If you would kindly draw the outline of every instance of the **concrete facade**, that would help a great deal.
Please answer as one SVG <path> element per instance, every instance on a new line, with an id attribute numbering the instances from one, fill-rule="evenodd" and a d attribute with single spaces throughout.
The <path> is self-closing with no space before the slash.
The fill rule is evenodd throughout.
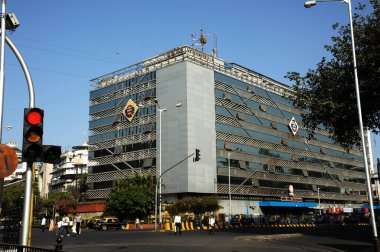
<path id="1" fill-rule="evenodd" d="M 216 169 L 215 134 L 215 121 L 214 88 L 212 84 L 214 81 L 214 76 L 212 71 L 201 67 L 191 62 L 185 61 L 157 71 L 157 99 L 161 108 L 167 108 L 167 111 L 161 112 L 162 118 L 162 171 L 163 193 L 215 193 Z M 166 173 L 167 169 L 194 153 L 196 148 L 201 150 L 201 162 L 193 162 L 193 156 L 178 165 Z M 159 143 L 157 149 L 159 152 Z"/>

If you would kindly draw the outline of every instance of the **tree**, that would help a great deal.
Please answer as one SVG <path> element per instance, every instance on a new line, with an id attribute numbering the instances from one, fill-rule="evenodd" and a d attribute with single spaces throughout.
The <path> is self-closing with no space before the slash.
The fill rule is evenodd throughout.
<path id="1" fill-rule="evenodd" d="M 331 38 L 334 44 L 325 46 L 326 50 L 332 54 L 331 59 L 323 58 L 317 65 L 315 70 L 309 69 L 304 77 L 295 72 L 288 73 L 286 77 L 295 83 L 295 97 L 293 97 L 294 105 L 306 111 L 303 115 L 303 121 L 308 130 L 315 131 L 322 123 L 334 140 L 347 150 L 360 143 L 359 124 L 354 78 L 350 29 L 350 25 L 342 26 L 335 24 L 332 28 L 338 31 L 338 36 Z M 380 32 L 380 0 L 371 0 L 370 3 L 373 9 L 372 13 L 365 15 L 355 14 L 353 18 L 356 51 L 363 122 L 363 126 L 378 134 L 380 126 Z M 357 11 L 363 11 L 366 6 L 359 4 Z"/>
<path id="2" fill-rule="evenodd" d="M 151 175 L 147 176 L 141 176 L 137 175 L 133 177 L 125 179 L 124 181 L 119 181 L 117 185 L 110 193 L 109 197 L 106 202 L 106 214 L 115 215 L 121 220 L 128 219 L 132 220 L 137 217 L 141 218 L 146 216 L 153 210 L 154 204 L 154 198 L 155 178 Z"/>
<path id="3" fill-rule="evenodd" d="M 197 215 L 202 213 L 209 212 L 217 211 L 220 207 L 218 198 L 215 196 L 203 196 L 201 197 L 186 197 L 177 201 L 177 202 L 172 205 L 167 207 L 168 212 L 172 215 L 179 213 L 192 212 Z"/>
<path id="4" fill-rule="evenodd" d="M 50 197 L 42 198 L 41 203 L 41 207 L 46 209 L 49 215 L 53 215 L 53 209 L 62 216 L 63 215 L 68 213 L 68 209 L 71 207 L 75 207 L 76 203 L 76 200 L 73 195 L 65 192 L 60 192 L 56 193 L 52 193 L 48 195 Z"/>
<path id="5" fill-rule="evenodd" d="M 76 202 L 74 200 L 66 199 L 63 199 L 56 201 L 54 204 L 55 211 L 61 216 L 62 216 L 66 215 L 69 211 L 70 208 L 75 208 L 76 206 Z"/>
<path id="6" fill-rule="evenodd" d="M 5 185 L 5 186 L 3 190 L 2 202 L 1 203 L 2 209 L 10 209 L 18 207 L 22 208 L 20 207 L 23 205 L 24 189 L 24 183 L 21 181 L 8 185 Z"/>

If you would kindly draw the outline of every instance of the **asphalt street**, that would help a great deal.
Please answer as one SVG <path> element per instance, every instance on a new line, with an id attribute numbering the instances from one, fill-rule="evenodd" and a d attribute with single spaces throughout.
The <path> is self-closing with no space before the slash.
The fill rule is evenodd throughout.
<path id="1" fill-rule="evenodd" d="M 194 251 L 198 252 L 205 251 L 231 252 L 260 251 L 295 251 L 321 252 L 328 251 L 350 251 L 354 252 L 365 251 L 374 251 L 372 243 L 373 238 L 370 227 L 366 227 L 354 226 L 356 227 L 300 228 L 287 229 L 273 228 L 249 229 L 217 230 L 214 235 L 209 235 L 207 230 L 183 231 L 182 236 L 176 235 L 169 231 L 163 232 L 155 232 L 151 230 L 127 231 L 106 231 L 84 230 L 79 238 L 71 236 L 63 238 L 63 250 L 72 252 L 89 251 L 93 252 L 104 251 L 126 251 L 143 252 L 147 251 L 162 252 L 172 252 L 176 251 L 187 252 Z M 32 236 L 32 246 L 36 247 L 53 249 L 56 242 L 55 232 L 51 232 L 34 229 Z"/>

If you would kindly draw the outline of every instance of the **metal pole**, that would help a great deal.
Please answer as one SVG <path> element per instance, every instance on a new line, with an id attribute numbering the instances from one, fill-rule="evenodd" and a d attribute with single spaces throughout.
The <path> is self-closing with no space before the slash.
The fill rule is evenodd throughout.
<path id="1" fill-rule="evenodd" d="M 321 215 L 321 211 L 320 200 L 320 189 L 318 186 L 317 190 L 318 196 L 318 201 L 319 215 Z"/>
<path id="2" fill-rule="evenodd" d="M 26 172 L 25 183 L 24 204 L 22 222 L 22 231 L 21 236 L 20 245 L 24 246 L 28 246 L 29 230 L 30 221 L 30 217 L 32 193 L 32 183 L 33 179 L 32 172 L 32 163 L 28 162 L 25 164 L 27 165 Z"/>
<path id="3" fill-rule="evenodd" d="M 157 229 L 157 188 L 158 180 L 156 180 L 155 191 L 155 232 Z"/>
<path id="4" fill-rule="evenodd" d="M 163 109 L 159 109 L 159 184 L 158 182 L 159 188 L 159 222 L 161 227 L 162 221 L 161 210 L 162 204 L 161 200 L 162 186 L 161 187 L 162 180 L 161 176 L 162 168 L 162 139 L 161 135 L 162 129 L 161 130 L 162 124 L 162 120 L 161 118 Z"/>
<path id="5" fill-rule="evenodd" d="M 231 182 L 230 180 L 231 176 L 230 169 L 231 171 L 230 162 L 230 152 L 228 152 L 228 176 L 229 192 L 229 214 L 231 218 L 232 212 L 231 197 Z"/>
<path id="6" fill-rule="evenodd" d="M 370 208 L 371 218 L 371 222 L 373 233 L 376 251 L 379 251 L 379 242 L 377 232 L 376 223 L 373 205 L 372 192 L 370 176 L 367 157 L 364 134 L 362 115 L 361 110 L 361 106 L 359 86 L 358 76 L 357 69 L 356 56 L 354 40 L 353 24 L 352 15 L 351 0 L 348 0 L 348 7 L 349 12 L 350 26 L 352 45 L 352 51 L 354 68 L 355 82 L 355 87 L 358 113 L 360 130 L 362 150 L 363 150 L 363 156 L 365 168 L 368 196 Z"/>
<path id="7" fill-rule="evenodd" d="M 26 171 L 25 184 L 24 202 L 22 226 L 22 233 L 20 243 L 23 247 L 28 245 L 28 240 L 30 228 L 29 229 L 30 223 L 30 216 L 31 206 L 32 184 L 33 179 L 32 172 L 32 163 L 27 163 Z M 34 88 L 32 79 L 27 66 L 21 55 L 10 39 L 6 35 L 5 37 L 6 41 L 16 56 L 24 72 L 28 86 L 29 94 L 29 108 L 33 108 L 35 104 Z"/>
<path id="8" fill-rule="evenodd" d="M 5 51 L 5 36 L 1 36 L 1 42 L 0 40 L 1 45 L 0 54 L 0 102 L 0 143 L 2 143 L 2 135 L 3 115 L 3 109 L 4 89 L 4 71 Z M 5 0 L 2 0 L 2 4 L 1 25 L 1 34 L 5 34 Z M 4 178 L 0 178 L 0 202 L 2 199 L 3 190 L 4 182 Z M 2 211 L 2 210 L 1 206 L 0 209 L 0 215 Z"/>
<path id="9" fill-rule="evenodd" d="M 27 246 L 29 234 L 30 218 L 31 203 L 32 187 L 33 176 L 32 175 L 32 164 L 27 162 L 26 166 L 25 185 L 24 202 L 22 226 L 22 233 L 20 243 L 23 246 Z M 18 60 L 22 68 L 27 82 L 29 94 L 29 108 L 33 108 L 35 104 L 35 98 L 33 82 L 30 73 L 26 64 L 22 56 L 17 49 L 10 39 L 6 36 L 1 36 L 4 37 L 7 43 L 10 47 L 14 53 Z M 3 31 L 2 34 L 6 34 Z M 0 113 L 2 113 L 1 109 Z"/>
<path id="10" fill-rule="evenodd" d="M 10 47 L 17 58 L 21 67 L 22 67 L 27 83 L 29 95 L 29 107 L 32 108 L 35 106 L 35 96 L 33 82 L 28 68 L 21 54 L 13 43 L 8 36 L 5 36 L 6 43 L 7 43 L 9 47 Z"/>
<path id="11" fill-rule="evenodd" d="M 1 35 L 0 50 L 0 144 L 2 141 L 2 134 L 3 116 L 3 112 L 4 92 L 4 77 L 5 73 L 4 69 L 5 61 L 5 47 L 6 27 L 6 0 L 2 0 L 1 22 L 1 31 L 2 37 Z"/>

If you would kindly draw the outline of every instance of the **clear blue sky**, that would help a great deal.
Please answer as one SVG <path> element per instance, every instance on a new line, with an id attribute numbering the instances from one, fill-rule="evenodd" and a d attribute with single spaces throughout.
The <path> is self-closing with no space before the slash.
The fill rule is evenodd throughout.
<path id="1" fill-rule="evenodd" d="M 44 143 L 60 145 L 66 148 L 83 143 L 88 135 L 89 80 L 130 65 L 178 46 L 191 45 L 191 34 L 198 34 L 202 26 L 206 33 L 217 35 L 219 57 L 230 62 L 234 62 L 289 85 L 289 81 L 283 78 L 288 71 L 296 71 L 303 74 L 310 68 L 314 68 L 323 56 L 329 56 L 322 46 L 331 43 L 331 37 L 336 34 L 331 27 L 335 22 L 348 24 L 348 14 L 347 5 L 339 2 L 333 3 L 322 3 L 308 10 L 303 7 L 304 0 L 236 0 L 232 1 L 218 0 L 77 0 L 54 1 L 50 0 L 8 0 L 6 12 L 14 12 L 20 22 L 20 26 L 14 33 L 7 33 L 22 54 L 30 70 L 34 82 L 36 97 L 36 106 L 45 109 L 45 128 Z M 22 70 L 11 51 L 7 49 L 6 56 L 3 142 L 14 141 L 21 145 L 23 108 L 29 105 L 27 86 Z M 372 147 L 376 150 L 375 159 L 380 157 L 380 140 L 378 136 Z M 209 36 L 208 53 L 211 49 L 212 40 Z M 5 130 L 5 125 L 12 125 L 12 130 Z M 354 7 L 360 1 L 353 0 Z M 362 0 L 363 4 L 370 0 Z"/>

